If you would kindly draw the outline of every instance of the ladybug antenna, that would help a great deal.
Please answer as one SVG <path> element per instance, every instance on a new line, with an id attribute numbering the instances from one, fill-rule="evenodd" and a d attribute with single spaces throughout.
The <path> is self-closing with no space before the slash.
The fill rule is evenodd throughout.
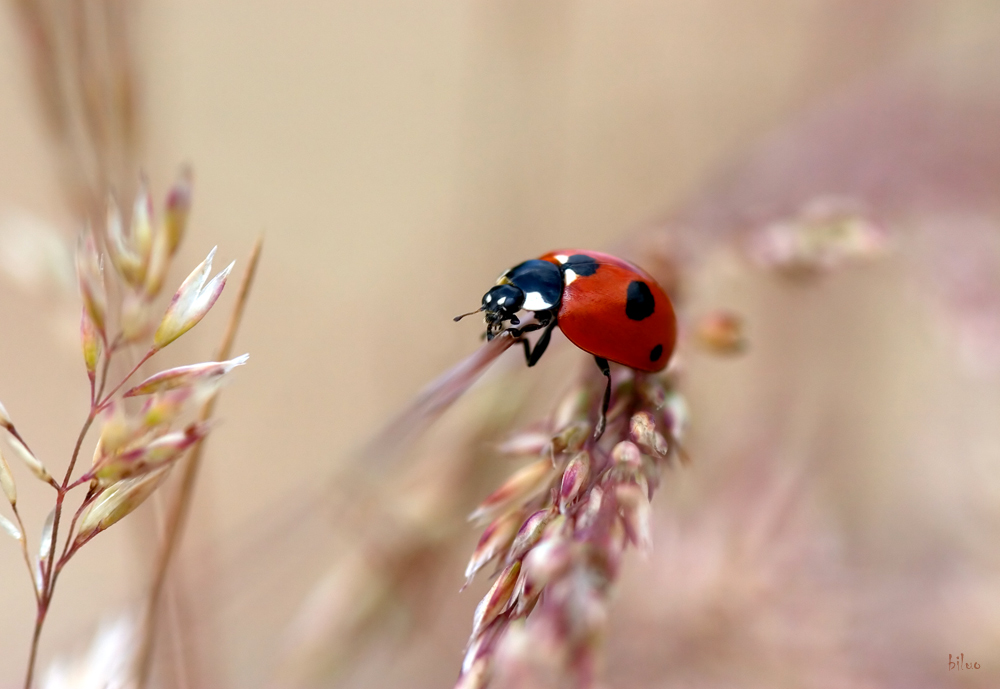
<path id="1" fill-rule="evenodd" d="M 481 306 L 480 308 L 471 312 L 467 313 L 454 317 L 453 321 L 457 322 L 466 317 L 480 312 L 484 309 Z"/>

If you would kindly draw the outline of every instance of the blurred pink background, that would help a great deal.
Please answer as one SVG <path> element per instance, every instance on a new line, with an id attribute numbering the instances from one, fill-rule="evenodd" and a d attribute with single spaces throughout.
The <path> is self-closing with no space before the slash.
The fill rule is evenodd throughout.
<path id="1" fill-rule="evenodd" d="M 195 170 L 194 209 L 174 283 L 218 243 L 220 263 L 242 262 L 259 232 L 265 235 L 264 259 L 235 351 L 252 353 L 223 396 L 184 549 L 195 560 L 234 533 L 251 534 L 356 450 L 428 381 L 479 346 L 479 327 L 450 318 L 474 307 L 499 272 L 516 262 L 560 246 L 625 250 L 653 262 L 665 246 L 682 251 L 685 318 L 722 306 L 745 316 L 749 354 L 727 360 L 684 349 L 693 467 L 667 476 L 656 499 L 655 554 L 629 563 L 608 638 L 607 687 L 984 687 L 1000 685 L 1000 566 L 995 537 L 1000 524 L 1000 99 L 1000 6 L 985 0 L 879 2 L 808 0 L 503 3 L 136 3 L 130 11 L 139 91 L 142 165 L 158 202 L 184 162 Z M 58 155 L 43 125 L 17 17 L 10 2 L 0 17 L 0 398 L 38 454 L 60 467 L 87 412 L 74 283 L 66 281 L 57 237 L 71 245 L 80 226 L 60 186 Z M 141 599 L 147 584 L 158 511 L 154 505 L 97 538 L 66 569 L 42 640 L 41 663 L 85 647 L 99 622 Z M 753 232 L 824 194 L 846 195 L 887 226 L 894 241 L 886 258 L 799 284 L 752 265 L 744 251 Z M 386 641 L 346 680 L 356 686 L 448 686 L 456 674 L 479 588 L 458 595 L 465 558 L 479 533 L 460 522 L 437 566 L 431 620 L 399 656 Z M 13 542 L 0 543 L 0 686 L 19 686 L 34 613 L 23 564 Z M 230 630 L 229 657 L 212 659 L 215 676 L 244 687 L 261 681 L 241 660 L 241 637 L 263 646 L 281 634 L 259 599 Z M 545 401 L 584 356 L 560 346 L 537 371 L 523 371 L 515 351 L 502 374 Z M 234 297 L 230 289 L 211 318 L 163 355 L 163 365 L 209 358 Z M 318 578 L 324 558 L 273 536 L 252 546 L 242 567 L 251 572 L 301 557 Z M 26 521 L 41 525 L 50 496 L 18 475 Z M 981 661 L 980 671 L 948 673 L 949 652 Z M 491 489 L 489 481 L 459 502 L 470 508 Z"/>

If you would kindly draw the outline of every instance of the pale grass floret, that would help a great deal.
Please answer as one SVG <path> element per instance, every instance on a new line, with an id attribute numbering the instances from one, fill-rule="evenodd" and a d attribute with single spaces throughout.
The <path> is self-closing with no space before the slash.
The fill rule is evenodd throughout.
<path id="1" fill-rule="evenodd" d="M 85 365 L 89 379 L 93 385 L 96 379 L 96 372 L 103 350 L 102 339 L 86 308 L 83 308 L 81 316 L 81 326 L 80 330 L 81 344 Z"/>
<path id="2" fill-rule="evenodd" d="M 113 196 L 108 198 L 106 225 L 108 253 L 116 271 L 131 288 L 135 289 L 141 287 L 144 281 L 147 257 L 143 256 L 135 242 L 135 237 L 126 235 L 124 228 L 124 222 L 116 200 Z M 145 205 L 137 202 L 136 208 Z M 140 197 L 144 196 L 141 191 Z"/>
<path id="3" fill-rule="evenodd" d="M 14 455 L 18 457 L 39 480 L 48 483 L 53 483 L 54 481 L 50 474 L 40 460 L 37 459 L 34 455 L 18 437 L 8 437 L 8 444 Z"/>
<path id="4" fill-rule="evenodd" d="M 37 593 L 42 594 L 46 587 L 46 578 L 50 565 L 52 553 L 53 539 L 53 530 L 55 525 L 56 511 L 55 508 L 49 512 L 43 525 L 40 540 L 37 565 L 34 572 L 36 579 L 35 585 Z"/>
<path id="5" fill-rule="evenodd" d="M 16 541 L 23 542 L 24 537 L 19 527 L 9 520 L 6 516 L 0 515 L 0 528 L 1 528 Z"/>
<path id="6" fill-rule="evenodd" d="M 0 401 L 0 426 L 8 430 L 13 429 L 13 423 L 4 405 Z"/>
<path id="7" fill-rule="evenodd" d="M 102 491 L 94 501 L 83 511 L 73 546 L 74 550 L 98 533 L 108 528 L 129 514 L 142 504 L 160 484 L 165 477 L 169 466 L 152 473 L 119 481 Z"/>
<path id="8" fill-rule="evenodd" d="M 145 284 L 154 240 L 155 232 L 152 216 L 152 202 L 144 182 L 140 188 L 133 206 L 130 228 L 126 234 L 124 223 L 118 205 L 113 197 L 109 198 L 106 230 L 108 251 L 112 262 L 117 272 L 134 291 L 143 291 Z"/>
<path id="9" fill-rule="evenodd" d="M 0 453 L 0 487 L 10 503 L 12 507 L 16 507 L 17 497 L 16 485 L 9 466 L 1 451 Z"/>
<path id="10" fill-rule="evenodd" d="M 221 294 L 227 278 L 235 263 L 231 263 L 223 270 L 210 280 L 206 281 L 211 271 L 213 259 L 217 248 L 211 250 L 207 257 L 183 282 L 170 303 L 154 335 L 154 349 L 161 349 L 171 343 L 196 325 L 208 312 Z"/>
<path id="11" fill-rule="evenodd" d="M 196 386 L 209 386 L 219 383 L 222 378 L 236 367 L 245 364 L 249 358 L 249 354 L 245 354 L 227 361 L 219 362 L 209 362 L 172 368 L 156 374 L 124 393 L 124 397 L 137 396 Z"/>
<path id="12" fill-rule="evenodd" d="M 77 272 L 83 306 L 92 326 L 104 337 L 106 332 L 107 302 L 103 273 L 103 268 L 98 251 L 92 237 L 88 236 L 81 236 L 77 252 Z"/>
<path id="13" fill-rule="evenodd" d="M 186 387 L 154 394 L 147 399 L 142 408 L 139 417 L 143 426 L 152 431 L 175 421 L 184 411 L 189 401 L 198 402 L 204 401 L 203 389 Z"/>
<path id="14" fill-rule="evenodd" d="M 183 236 L 189 214 L 191 199 L 190 172 L 186 170 L 168 194 L 162 225 L 154 235 L 146 277 L 145 292 L 152 295 L 158 294 L 161 289 L 167 270 Z"/>
<path id="15" fill-rule="evenodd" d="M 208 430 L 206 424 L 192 424 L 183 430 L 165 434 L 149 442 L 119 454 L 106 456 L 86 475 L 96 477 L 101 485 L 108 485 L 116 481 L 141 475 L 160 469 L 179 458 L 189 447 L 203 438 Z"/>

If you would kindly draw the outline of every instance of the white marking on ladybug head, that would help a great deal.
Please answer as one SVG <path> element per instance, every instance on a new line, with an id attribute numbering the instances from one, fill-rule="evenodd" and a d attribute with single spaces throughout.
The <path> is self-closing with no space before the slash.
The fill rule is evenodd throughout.
<path id="1" fill-rule="evenodd" d="M 557 261 L 561 264 L 563 264 L 567 263 L 569 257 L 566 255 L 556 255 L 555 257 Z"/>
<path id="2" fill-rule="evenodd" d="M 492 296 L 488 294 L 487 293 L 485 300 L 487 303 L 492 302 Z"/>
<path id="3" fill-rule="evenodd" d="M 566 269 L 564 272 L 564 285 L 568 286 L 579 277 L 572 269 Z"/>
<path id="4" fill-rule="evenodd" d="M 528 292 L 525 296 L 525 300 L 523 304 L 523 309 L 530 311 L 539 311 L 546 310 L 552 307 L 552 304 L 550 304 L 544 300 L 539 292 Z"/>
<path id="5" fill-rule="evenodd" d="M 497 304 L 501 306 L 506 302 L 507 298 L 506 296 L 503 296 L 498 299 Z"/>

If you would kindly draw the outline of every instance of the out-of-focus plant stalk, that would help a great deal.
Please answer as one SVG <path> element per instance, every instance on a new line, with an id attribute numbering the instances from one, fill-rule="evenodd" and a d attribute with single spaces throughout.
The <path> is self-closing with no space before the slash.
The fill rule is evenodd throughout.
<path id="1" fill-rule="evenodd" d="M 202 457 L 203 440 L 198 440 L 192 448 L 185 466 L 180 486 L 170 507 L 154 570 L 154 577 L 147 600 L 147 609 L 136 665 L 138 689 L 142 689 L 147 686 L 151 668 L 162 595 L 168 571 L 186 522 Z M 216 356 L 218 361 L 223 361 L 229 357 L 239 328 L 259 262 L 263 239 L 259 237 L 252 248 L 234 308 Z M 203 424 L 212 417 L 218 393 L 214 393 L 203 405 L 199 414 L 199 419 Z"/>
<path id="2" fill-rule="evenodd" d="M 133 2 L 119 0 L 10 0 L 19 21 L 39 105 L 55 148 L 59 174 L 72 210 L 76 215 L 96 221 L 107 191 L 113 188 L 130 195 L 139 161 L 141 140 L 135 58 L 131 47 Z"/>

